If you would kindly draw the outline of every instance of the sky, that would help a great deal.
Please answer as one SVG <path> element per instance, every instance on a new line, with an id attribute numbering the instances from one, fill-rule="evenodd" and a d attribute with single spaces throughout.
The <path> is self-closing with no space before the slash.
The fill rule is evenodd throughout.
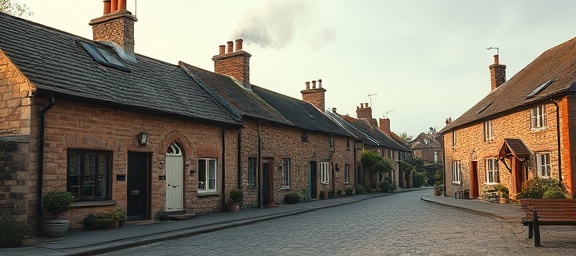
<path id="1" fill-rule="evenodd" d="M 326 107 L 356 118 L 356 108 L 362 103 L 371 103 L 374 118 L 388 117 L 391 121 L 391 130 L 398 134 L 406 133 L 414 137 L 433 128 L 440 130 L 444 127 L 446 118 L 456 119 L 490 92 L 489 68 L 497 51 L 488 47 L 498 47 L 500 63 L 506 65 L 506 74 L 509 79 L 545 51 L 576 36 L 576 1 L 569 0 L 320 0 L 128 0 L 128 10 L 137 16 L 135 27 L 135 52 L 173 64 L 181 61 L 213 72 L 212 57 L 218 54 L 218 46 L 239 38 L 244 39 L 244 50 L 252 54 L 250 61 L 250 82 L 254 84 L 299 99 L 307 81 L 322 79 L 322 85 L 326 90 Z M 26 4 L 34 14 L 26 19 L 90 39 L 93 32 L 87 22 L 103 15 L 103 0 L 17 0 L 22 4 Z"/>

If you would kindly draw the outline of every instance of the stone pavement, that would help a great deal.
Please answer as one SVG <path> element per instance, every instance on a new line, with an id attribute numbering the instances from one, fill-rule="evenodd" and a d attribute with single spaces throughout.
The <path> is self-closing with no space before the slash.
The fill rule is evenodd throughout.
<path id="1" fill-rule="evenodd" d="M 340 197 L 334 199 L 320 200 L 291 205 L 281 205 L 270 208 L 255 208 L 243 209 L 237 213 L 224 212 L 198 216 L 189 220 L 129 222 L 122 228 L 91 231 L 70 231 L 63 237 L 54 239 L 46 238 L 37 238 L 35 246 L 7 249 L 0 249 L 0 255 L 92 255 L 167 240 L 239 226 L 261 221 L 293 215 L 330 207 L 348 204 L 377 197 L 391 195 L 384 193 L 371 193 L 368 194 Z M 478 200 L 456 199 L 452 197 L 432 196 L 432 188 L 421 188 L 430 190 L 430 196 L 425 196 L 420 199 L 427 201 L 445 205 L 505 219 L 511 221 L 518 221 L 522 215 L 520 207 L 515 204 L 495 204 Z M 415 189 L 404 189 L 396 192 L 407 192 Z"/>

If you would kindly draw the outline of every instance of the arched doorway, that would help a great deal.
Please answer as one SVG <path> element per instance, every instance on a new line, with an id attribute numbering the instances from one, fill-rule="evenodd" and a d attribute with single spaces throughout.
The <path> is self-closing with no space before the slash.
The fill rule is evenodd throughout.
<path id="1" fill-rule="evenodd" d="M 165 207 L 166 211 L 179 211 L 183 210 L 183 196 L 184 192 L 183 179 L 183 156 L 181 148 L 177 143 L 173 143 L 169 145 L 166 154 L 165 168 L 166 178 L 166 205 Z"/>

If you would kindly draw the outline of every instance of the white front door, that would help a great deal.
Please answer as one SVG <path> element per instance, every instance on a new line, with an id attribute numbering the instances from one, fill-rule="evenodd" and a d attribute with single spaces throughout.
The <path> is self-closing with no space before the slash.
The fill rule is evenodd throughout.
<path id="1" fill-rule="evenodd" d="M 183 210 L 183 156 L 180 147 L 176 143 L 172 143 L 169 147 L 167 151 L 165 164 L 166 180 L 166 211 L 176 211 Z"/>

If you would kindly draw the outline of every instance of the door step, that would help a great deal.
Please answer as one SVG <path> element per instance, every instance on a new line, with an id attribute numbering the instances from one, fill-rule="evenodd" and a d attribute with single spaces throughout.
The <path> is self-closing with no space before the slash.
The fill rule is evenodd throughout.
<path id="1" fill-rule="evenodd" d="M 176 213 L 174 214 L 168 214 L 169 219 L 174 220 L 185 220 L 193 218 L 197 216 L 196 214 L 192 213 Z"/>

